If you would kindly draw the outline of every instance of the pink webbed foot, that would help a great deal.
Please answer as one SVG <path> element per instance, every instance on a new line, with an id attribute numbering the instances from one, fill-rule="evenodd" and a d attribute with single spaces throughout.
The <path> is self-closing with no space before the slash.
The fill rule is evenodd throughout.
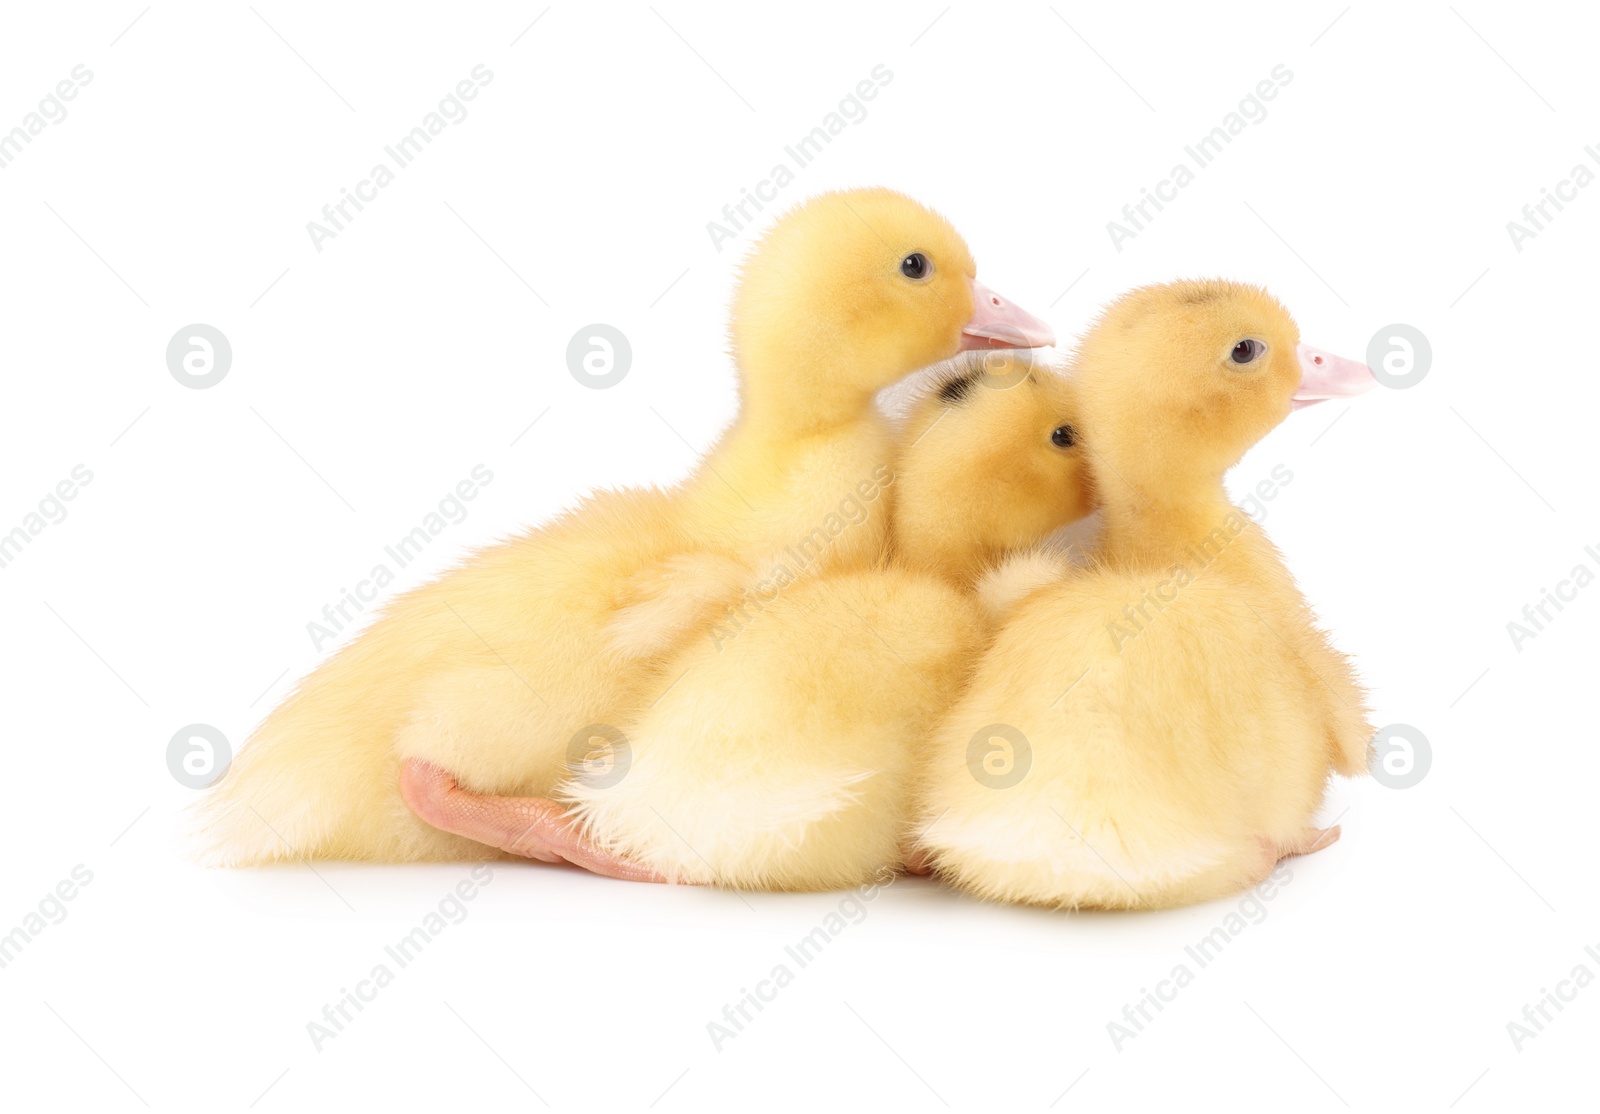
<path id="1" fill-rule="evenodd" d="M 1337 841 L 1341 835 L 1341 826 L 1335 825 L 1324 829 L 1307 826 L 1298 837 L 1286 844 L 1277 845 L 1276 851 L 1279 859 L 1295 856 L 1308 855 L 1324 849 Z"/>
<path id="2" fill-rule="evenodd" d="M 402 797 L 415 814 L 431 826 L 513 854 L 545 862 L 565 862 L 603 876 L 632 881 L 665 882 L 664 878 L 649 869 L 617 857 L 595 846 L 556 802 L 542 798 L 476 794 L 462 788 L 450 773 L 415 758 L 403 762 L 400 777 Z"/>
<path id="3" fill-rule="evenodd" d="M 1279 861 L 1291 857 L 1312 854 L 1329 846 L 1340 838 L 1341 828 L 1337 825 L 1324 829 L 1306 826 L 1299 835 L 1285 842 L 1277 842 L 1263 838 L 1257 839 L 1260 855 L 1252 872 L 1251 884 L 1258 884 L 1271 875 Z"/>

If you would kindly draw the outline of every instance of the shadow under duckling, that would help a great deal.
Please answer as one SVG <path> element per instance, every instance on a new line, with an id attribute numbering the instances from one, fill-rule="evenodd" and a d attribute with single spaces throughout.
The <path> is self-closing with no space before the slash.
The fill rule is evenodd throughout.
<path id="1" fill-rule="evenodd" d="M 690 479 L 672 488 L 602 492 L 548 525 L 472 555 L 462 566 L 392 602 L 368 629 L 315 670 L 270 714 L 199 808 L 204 860 L 225 866 L 310 857 L 399 861 L 490 858 L 499 851 L 464 835 L 483 836 L 473 818 L 488 807 L 471 793 L 545 798 L 567 773 L 569 742 L 589 724 L 626 722 L 658 691 L 660 654 L 616 655 L 612 626 L 652 571 L 698 555 L 726 567 L 762 571 L 860 481 L 891 460 L 893 437 L 872 406 L 874 393 L 911 371 L 949 358 L 965 347 L 1053 343 L 1045 325 L 979 284 L 967 245 L 943 217 L 887 189 L 819 195 L 784 215 L 753 250 L 740 275 L 730 328 L 742 395 L 739 420 Z M 887 516 L 880 513 L 824 547 L 805 575 L 872 564 L 884 546 Z M 566 837 L 556 808 L 518 826 L 517 851 L 539 857 Z M 585 860 L 592 869 L 632 876 L 624 864 Z M 448 771 L 452 779 L 409 776 L 416 770 Z"/>
<path id="2" fill-rule="evenodd" d="M 917 405 L 902 433 L 894 471 L 873 497 L 892 502 L 889 560 L 880 569 L 774 582 L 731 599 L 708 632 L 690 640 L 667 671 L 670 687 L 613 748 L 601 773 L 577 778 L 560 792 L 597 846 L 675 881 L 754 889 L 815 890 L 854 886 L 900 864 L 912 814 L 909 787 L 926 737 L 963 686 L 993 627 L 975 588 L 982 572 L 1009 550 L 1037 543 L 1058 527 L 1091 512 L 1092 496 L 1076 442 L 1070 384 L 1019 357 L 1015 376 L 977 367 L 946 379 Z"/>
<path id="3" fill-rule="evenodd" d="M 1222 477 L 1251 446 L 1301 404 L 1359 393 L 1374 384 L 1366 366 L 1305 347 L 1288 312 L 1263 290 L 1226 281 L 1158 285 L 1133 292 L 1107 310 L 1072 360 L 1085 452 L 1103 503 L 1104 531 L 1096 562 L 1023 599 L 998 635 L 966 694 L 937 730 L 921 790 L 922 845 L 940 875 L 982 898 L 1064 907 L 1147 908 L 1195 902 L 1243 889 L 1263 879 L 1281 856 L 1317 850 L 1338 834 L 1310 827 L 1331 770 L 1351 777 L 1366 771 L 1372 728 L 1349 662 L 1330 645 L 1272 543 L 1226 496 Z M 998 747 L 1009 754 L 1008 774 L 998 778 L 977 759 Z"/>

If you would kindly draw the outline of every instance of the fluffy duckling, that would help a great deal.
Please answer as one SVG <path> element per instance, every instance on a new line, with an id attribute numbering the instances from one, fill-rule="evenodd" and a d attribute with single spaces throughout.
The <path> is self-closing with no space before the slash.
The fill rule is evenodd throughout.
<path id="1" fill-rule="evenodd" d="M 557 809 L 538 799 L 503 807 L 484 793 L 544 798 L 567 773 L 568 750 L 595 725 L 628 722 L 656 683 L 660 661 L 648 654 L 619 665 L 608 630 L 656 573 L 688 560 L 764 573 L 850 493 L 890 460 L 892 437 L 872 406 L 873 393 L 907 373 L 970 348 L 1054 343 L 1047 326 L 977 282 L 971 252 L 946 220 L 907 197 L 882 189 L 818 196 L 782 217 L 745 262 L 733 307 L 731 338 L 742 394 L 739 420 L 689 480 L 673 488 L 602 492 L 548 525 L 472 555 L 461 567 L 394 601 L 371 627 L 312 673 L 264 722 L 201 808 L 207 859 L 232 866 L 301 856 L 393 861 L 482 858 L 496 853 L 477 839 L 536 858 L 568 858 L 608 873 L 629 873 L 620 864 L 586 855 Z M 814 546 L 801 576 L 872 564 L 884 546 L 887 517 L 881 512 L 847 533 Z"/>
<path id="2" fill-rule="evenodd" d="M 1297 405 L 1361 392 L 1374 383 L 1366 366 L 1302 346 L 1291 316 L 1264 290 L 1210 280 L 1135 290 L 1108 310 L 1082 344 L 1073 372 L 1085 449 L 1101 498 L 1105 523 L 1098 562 L 1034 593 L 1019 604 L 982 661 L 970 689 L 936 732 L 922 795 L 923 845 L 940 874 L 983 898 L 1064 907 L 1155 907 L 1198 901 L 1242 889 L 1263 879 L 1281 856 L 1316 850 L 1337 835 L 1310 827 L 1330 769 L 1351 776 L 1364 772 L 1372 731 L 1349 663 L 1326 641 L 1272 543 L 1226 496 L 1222 475 Z"/>
<path id="3" fill-rule="evenodd" d="M 987 585 L 1001 560 L 1049 556 L 1030 549 L 1058 528 L 1087 516 L 1095 504 L 1091 478 L 1080 457 L 1071 382 L 1053 370 L 1033 366 L 1029 357 L 999 352 L 970 363 L 963 373 L 945 378 L 913 409 L 907 420 L 896 465 L 897 477 L 891 531 L 893 555 L 900 565 L 968 588 Z"/>
<path id="4" fill-rule="evenodd" d="M 732 599 L 707 634 L 691 639 L 665 672 L 671 686 L 628 732 L 627 743 L 598 777 L 579 777 L 561 792 L 601 849 L 676 881 L 756 889 L 829 889 L 858 885 L 899 862 L 911 819 L 909 785 L 922 743 L 958 692 L 992 627 L 973 590 L 984 565 L 1013 547 L 1030 545 L 1092 509 L 1077 443 L 1068 383 L 1040 371 L 998 390 L 980 367 L 948 379 L 921 401 L 904 430 L 894 472 L 862 499 L 893 500 L 890 562 L 883 568 L 796 580 L 777 577 Z M 840 510 L 857 530 L 865 512 Z"/>

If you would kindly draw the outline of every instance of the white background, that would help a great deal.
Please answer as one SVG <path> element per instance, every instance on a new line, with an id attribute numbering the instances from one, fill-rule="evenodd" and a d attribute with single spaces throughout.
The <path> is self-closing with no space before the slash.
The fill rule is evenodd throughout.
<path id="1" fill-rule="evenodd" d="M 0 934 L 18 926 L 78 863 L 94 878 L 0 974 L 0 1085 L 10 1107 L 168 1110 L 414 1108 L 963 1108 L 1328 1110 L 1570 1108 L 1592 1090 L 1600 989 L 1587 988 L 1518 1052 L 1506 1025 L 1579 964 L 1600 975 L 1593 827 L 1597 586 L 1518 650 L 1506 625 L 1600 546 L 1593 488 L 1597 184 L 1516 251 L 1505 226 L 1600 146 L 1592 14 L 1542 5 L 1116 5 L 603 5 L 335 9 L 318 4 L 10 6 L 0 29 L 0 130 L 14 127 L 79 63 L 94 79 L 0 174 L 1 532 L 16 526 L 79 463 L 94 479 L 0 575 L 9 725 Z M 543 519 L 593 487 L 681 477 L 733 416 L 735 391 L 722 337 L 734 266 L 751 234 L 715 251 L 705 227 L 881 63 L 894 79 L 780 198 L 866 183 L 900 187 L 945 212 L 973 245 L 984 280 L 1074 336 L 1105 301 L 1134 284 L 1212 273 L 1267 284 L 1295 311 L 1307 342 L 1359 358 L 1382 326 L 1408 322 L 1431 338 L 1434 363 L 1423 383 L 1293 415 L 1233 475 L 1239 493 L 1282 463 L 1294 473 L 1265 520 L 1311 599 L 1372 688 L 1377 724 L 1413 724 L 1431 741 L 1433 767 L 1414 789 L 1338 782 L 1323 819 L 1342 814 L 1343 842 L 1307 861 L 1232 946 L 1120 1051 L 1106 1031 L 1238 902 L 1146 915 L 1073 915 L 980 905 L 918 879 L 896 882 L 720 1052 L 705 1028 L 839 904 L 839 895 L 747 895 L 623 884 L 559 869 L 507 864 L 433 946 L 318 1052 L 306 1028 L 467 874 L 458 866 L 209 872 L 184 860 L 175 833 L 192 794 L 167 773 L 167 740 L 186 723 L 214 724 L 235 744 L 320 659 L 306 627 L 480 462 L 495 479 L 393 588 L 417 584 L 468 549 Z M 304 228 L 481 62 L 494 76 L 469 109 L 319 254 Z M 1281 63 L 1294 77 L 1256 122 L 1119 253 L 1105 227 Z M 595 320 L 626 331 L 635 365 L 617 388 L 588 390 L 564 366 L 568 338 Z M 228 335 L 234 364 L 219 386 L 192 391 L 167 372 L 168 339 L 197 321 Z"/>

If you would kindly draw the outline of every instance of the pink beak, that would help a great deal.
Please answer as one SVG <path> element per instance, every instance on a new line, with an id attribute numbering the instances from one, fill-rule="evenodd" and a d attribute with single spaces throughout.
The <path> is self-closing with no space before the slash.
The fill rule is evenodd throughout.
<path id="1" fill-rule="evenodd" d="M 1008 348 L 1027 348 L 1055 345 L 1055 333 L 1048 324 L 1000 296 L 975 279 L 969 279 L 975 310 L 972 318 L 963 329 L 960 346 L 961 350 Z"/>
<path id="2" fill-rule="evenodd" d="M 1292 409 L 1300 409 L 1328 399 L 1353 397 L 1364 393 L 1377 384 L 1374 375 L 1368 365 L 1300 344 L 1296 350 L 1302 373 L 1301 384 L 1292 401 Z"/>

